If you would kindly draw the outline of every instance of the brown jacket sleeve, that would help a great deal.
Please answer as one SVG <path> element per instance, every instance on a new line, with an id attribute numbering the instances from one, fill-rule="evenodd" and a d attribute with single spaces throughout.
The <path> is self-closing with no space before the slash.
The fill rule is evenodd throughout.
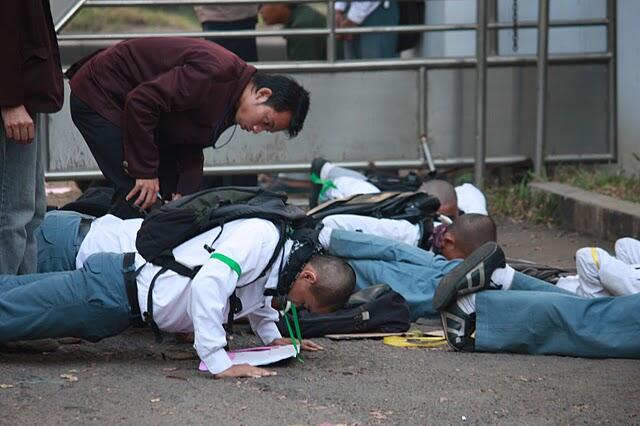
<path id="1" fill-rule="evenodd" d="M 158 125 L 161 115 L 170 111 L 183 111 L 195 108 L 207 101 L 206 96 L 212 92 L 212 85 L 216 85 L 211 76 L 219 72 L 209 58 L 195 58 L 188 61 L 183 65 L 175 67 L 152 80 L 142 83 L 129 93 L 125 102 L 123 127 L 124 133 L 124 156 L 129 165 L 128 173 L 135 178 L 156 178 L 159 161 L 158 150 L 154 142 L 154 133 Z M 223 94 L 225 89 L 221 87 Z"/>
<path id="2" fill-rule="evenodd" d="M 19 28 L 20 20 L 21 4 L 23 0 L 0 0 L 0 107 L 9 107 L 21 105 L 25 103 L 23 90 L 21 70 L 22 60 L 20 49 L 20 32 Z"/>

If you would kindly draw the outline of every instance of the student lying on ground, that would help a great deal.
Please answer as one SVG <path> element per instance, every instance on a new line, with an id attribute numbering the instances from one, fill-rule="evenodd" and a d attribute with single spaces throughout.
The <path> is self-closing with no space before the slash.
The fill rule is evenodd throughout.
<path id="1" fill-rule="evenodd" d="M 278 243 L 280 234 L 273 223 L 260 219 L 243 219 L 226 223 L 219 239 L 221 228 L 214 228 L 191 239 L 172 250 L 176 260 L 189 267 L 203 265 L 192 280 L 169 270 L 161 274 L 160 267 L 145 261 L 135 250 L 135 241 L 142 219 L 123 220 L 110 215 L 92 221 L 85 236 L 80 215 L 69 212 L 49 213 L 39 232 L 39 262 L 41 267 L 59 270 L 79 266 L 77 270 L 18 276 L 8 275 L 0 276 L 0 342 L 73 336 L 94 342 L 122 332 L 132 323 L 139 323 L 151 305 L 154 320 L 160 330 L 170 332 L 195 332 L 195 348 L 200 358 L 215 377 L 254 377 L 270 375 L 271 371 L 246 365 L 233 366 L 225 350 L 226 336 L 223 324 L 232 318 L 247 317 L 253 330 L 265 344 L 288 344 L 290 340 L 282 338 L 275 324 L 279 315 L 264 292 L 277 286 L 281 265 L 290 259 L 293 244 L 289 239 L 272 265 L 265 271 Z M 313 312 L 329 312 L 343 305 L 353 290 L 355 277 L 350 267 L 343 261 L 334 257 L 315 255 L 299 272 L 291 284 L 288 299 L 294 304 Z M 317 350 L 322 348 L 312 342 L 304 340 L 302 349 Z M 148 306 L 149 287 L 155 279 L 152 300 Z M 236 315 L 228 315 L 232 305 L 240 310 Z M 234 292 L 241 304 L 231 303 L 230 298 Z M 212 254 L 203 248 L 211 244 L 215 250 Z"/>
<path id="2" fill-rule="evenodd" d="M 339 257 L 347 261 L 356 273 L 356 286 L 357 290 L 381 283 L 387 284 L 407 300 L 411 313 L 412 320 L 422 317 L 432 317 L 438 314 L 432 307 L 433 295 L 439 281 L 462 260 L 487 241 L 496 241 L 496 225 L 488 215 L 468 214 L 462 216 L 450 226 L 438 244 L 441 256 L 410 245 L 363 233 L 332 229 L 326 226 L 321 230 L 319 239 L 327 254 Z M 514 270 L 509 268 L 503 272 L 496 273 L 513 277 Z"/>
<path id="3" fill-rule="evenodd" d="M 440 312 L 448 343 L 457 350 L 491 352 L 510 352 L 536 354 L 549 354 L 590 357 L 640 358 L 640 353 L 640 294 L 618 297 L 598 297 L 586 299 L 534 278 L 516 273 L 511 280 L 502 278 L 496 272 L 504 270 L 504 253 L 495 243 L 487 243 L 458 265 L 440 282 L 433 299 L 435 308 Z"/>
<path id="4" fill-rule="evenodd" d="M 557 283 L 557 287 L 567 290 L 587 298 L 607 296 L 622 296 L 640 293 L 640 241 L 633 238 L 621 238 L 615 242 L 615 256 L 611 256 L 606 250 L 595 247 L 587 247 L 579 249 L 576 253 L 576 263 L 577 275 L 560 278 Z"/>
<path id="5" fill-rule="evenodd" d="M 312 179 L 316 185 L 310 195 L 309 205 L 314 208 L 316 204 L 337 198 L 342 198 L 357 194 L 380 193 L 380 189 L 367 180 L 366 176 L 359 172 L 335 165 L 328 161 L 318 157 L 312 163 L 311 169 Z M 435 179 L 424 183 L 418 190 L 432 195 L 438 198 L 441 204 L 439 213 L 446 215 L 455 220 L 461 213 L 474 213 L 487 215 L 487 205 L 485 196 L 479 189 L 470 184 L 464 184 L 454 188 L 451 184 L 443 180 Z"/>

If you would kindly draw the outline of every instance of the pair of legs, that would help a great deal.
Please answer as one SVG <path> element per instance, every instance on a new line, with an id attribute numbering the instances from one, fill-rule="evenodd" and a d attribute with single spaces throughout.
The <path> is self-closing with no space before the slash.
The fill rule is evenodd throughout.
<path id="1" fill-rule="evenodd" d="M 210 38 L 208 39 L 222 46 L 226 49 L 232 52 L 245 61 L 250 62 L 256 62 L 258 58 L 256 41 L 255 37 L 249 37 L 245 38 Z M 246 30 L 255 30 L 257 20 L 256 16 L 234 21 L 206 21 L 202 23 L 203 31 L 223 31 Z"/>
<path id="2" fill-rule="evenodd" d="M 20 144 L 6 137 L 2 121 L 0 118 L 0 274 L 24 274 L 36 272 L 36 242 L 34 236 L 34 231 L 42 222 L 46 208 L 46 197 L 43 166 L 41 158 L 41 144 L 36 134 L 36 139 L 29 144 Z"/>
<path id="3" fill-rule="evenodd" d="M 396 50 L 397 44 L 397 33 L 372 33 L 368 34 L 355 35 L 353 39 L 344 43 L 345 55 L 345 59 L 364 59 L 391 58 L 399 56 Z M 390 26 L 398 25 L 399 19 L 399 10 L 396 0 L 380 1 L 380 5 L 359 25 L 363 27 Z"/>
<path id="4" fill-rule="evenodd" d="M 130 307 L 125 288 L 124 274 L 136 268 L 132 265 L 125 267 L 124 262 L 125 254 L 99 253 L 89 257 L 81 269 L 69 271 L 23 275 L 0 275 L 0 342 L 65 337 L 76 337 L 92 341 L 97 341 L 124 331 L 130 324 Z"/>
<path id="5" fill-rule="evenodd" d="M 557 284 L 561 287 L 573 291 L 579 295 L 585 297 L 622 296 L 640 293 L 640 241 L 633 238 L 621 238 L 615 242 L 615 256 L 600 248 L 590 247 L 579 249 L 576 253 L 576 261 L 577 277 L 561 278 Z"/>
<path id="6" fill-rule="evenodd" d="M 73 121 L 85 140 L 103 174 L 115 187 L 115 192 L 111 201 L 110 213 L 123 219 L 144 217 L 144 213 L 134 206 L 135 197 L 128 201 L 124 198 L 135 185 L 135 179 L 127 174 L 123 165 L 124 155 L 123 134 L 122 129 L 104 118 L 72 93 L 70 97 L 70 108 Z M 160 183 L 160 190 L 165 199 L 171 199 L 171 194 L 176 192 L 177 180 L 177 166 L 175 153 L 161 150 L 159 175 Z"/>
<path id="7" fill-rule="evenodd" d="M 440 311 L 448 341 L 457 349 L 491 352 L 505 352 L 565 355 L 570 356 L 636 358 L 640 357 L 640 342 L 637 338 L 640 332 L 640 294 L 618 297 L 583 298 L 532 277 L 516 273 L 510 285 L 497 289 L 484 279 L 493 273 L 488 265 L 495 264 L 498 257 L 504 262 L 504 256 L 501 250 L 497 251 L 488 243 L 475 252 L 440 282 L 433 299 L 444 301 L 440 306 L 436 306 Z M 443 303 L 448 300 L 448 295 L 453 297 L 452 303 Z M 475 328 L 475 339 L 470 336 Z"/>

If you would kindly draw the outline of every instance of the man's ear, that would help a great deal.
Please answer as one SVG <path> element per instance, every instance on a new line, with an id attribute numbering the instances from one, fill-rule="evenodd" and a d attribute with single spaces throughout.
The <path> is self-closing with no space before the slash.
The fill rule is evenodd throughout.
<path id="1" fill-rule="evenodd" d="M 455 246 L 456 241 L 455 236 L 452 232 L 448 232 L 448 231 L 444 233 L 442 245 L 444 246 L 446 245 Z"/>
<path id="2" fill-rule="evenodd" d="M 271 96 L 272 94 L 272 90 L 266 87 L 262 87 L 255 92 L 255 98 L 258 103 L 263 103 L 267 101 Z"/>
<path id="3" fill-rule="evenodd" d="M 315 284 L 317 280 L 317 272 L 313 266 L 309 264 L 307 264 L 299 274 L 299 278 L 302 278 L 307 281 L 311 284 Z"/>

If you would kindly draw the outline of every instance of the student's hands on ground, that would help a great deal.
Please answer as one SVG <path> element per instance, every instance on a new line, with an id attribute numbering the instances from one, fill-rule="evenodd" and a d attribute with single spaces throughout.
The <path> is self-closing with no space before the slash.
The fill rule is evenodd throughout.
<path id="1" fill-rule="evenodd" d="M 216 379 L 244 377 L 253 378 L 258 378 L 263 377 L 274 376 L 278 374 L 276 372 L 261 368 L 252 366 L 248 364 L 238 364 L 240 365 L 235 365 L 220 373 L 212 375 Z"/>
<path id="2" fill-rule="evenodd" d="M 35 134 L 35 128 L 33 120 L 23 105 L 18 105 L 20 106 L 1 108 L 1 114 L 4 128 L 7 138 L 12 139 L 21 144 L 28 144 L 33 141 Z"/>
<path id="3" fill-rule="evenodd" d="M 305 351 L 315 352 L 324 350 L 324 348 L 318 344 L 310 340 L 304 340 L 303 338 L 301 345 L 301 349 Z M 291 338 L 279 338 L 270 343 L 271 346 L 291 345 L 292 343 Z"/>
<path id="4" fill-rule="evenodd" d="M 148 210 L 156 201 L 159 190 L 159 181 L 158 177 L 153 179 L 136 179 L 134 188 L 127 194 L 126 199 L 127 201 L 133 198 L 137 194 L 139 194 L 136 200 L 133 204 L 144 210 Z"/>

